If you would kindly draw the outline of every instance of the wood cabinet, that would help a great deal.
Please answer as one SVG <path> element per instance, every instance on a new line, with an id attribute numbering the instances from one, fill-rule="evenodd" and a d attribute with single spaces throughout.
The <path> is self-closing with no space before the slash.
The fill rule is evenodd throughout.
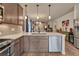
<path id="1" fill-rule="evenodd" d="M 25 51 L 28 52 L 48 52 L 48 37 L 46 36 L 25 36 L 24 41 L 25 41 L 24 45 L 25 43 Z"/>
<path id="2" fill-rule="evenodd" d="M 48 52 L 48 37 L 47 36 L 43 37 L 45 36 L 41 36 L 40 39 L 40 43 L 39 48 L 40 46 L 40 52 Z"/>
<path id="3" fill-rule="evenodd" d="M 23 25 L 23 9 L 18 3 L 18 24 Z"/>
<path id="4" fill-rule="evenodd" d="M 24 17 L 23 16 L 23 9 L 19 4 L 13 3 L 4 3 L 2 4 L 4 7 L 4 22 L 3 20 L 4 23 L 15 24 L 19 24 L 20 19 L 21 17 L 20 16 Z"/>
<path id="5" fill-rule="evenodd" d="M 15 43 L 14 47 L 15 55 L 16 56 L 20 56 L 24 51 L 24 37 L 21 37 L 19 38 L 14 41 Z"/>
<path id="6" fill-rule="evenodd" d="M 20 56 L 24 51 L 24 37 L 21 37 L 20 40 Z"/>
<path id="7" fill-rule="evenodd" d="M 16 39 L 14 47 L 15 55 L 15 56 L 19 56 L 20 54 L 20 41 L 17 39 Z"/>
<path id="8" fill-rule="evenodd" d="M 39 46 L 40 42 L 40 38 L 36 36 L 32 36 L 34 37 L 30 37 L 30 52 L 39 52 L 39 48 L 41 48 Z"/>
<path id="9" fill-rule="evenodd" d="M 29 52 L 29 49 L 30 45 L 29 47 L 30 43 L 29 36 L 24 36 L 24 50 L 25 52 Z"/>

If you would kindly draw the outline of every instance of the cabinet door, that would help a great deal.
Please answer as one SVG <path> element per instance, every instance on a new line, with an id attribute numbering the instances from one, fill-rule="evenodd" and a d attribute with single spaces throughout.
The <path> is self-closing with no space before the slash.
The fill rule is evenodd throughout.
<path id="1" fill-rule="evenodd" d="M 15 51 L 15 56 L 19 56 L 20 54 L 20 43 L 19 45 L 20 42 L 18 38 L 15 42 L 15 46 L 14 44 L 15 48 L 14 47 Z"/>
<path id="2" fill-rule="evenodd" d="M 24 51 L 27 52 L 29 51 L 29 44 L 30 44 L 29 40 L 29 36 L 24 36 Z"/>
<path id="3" fill-rule="evenodd" d="M 21 37 L 20 40 L 20 53 L 21 55 L 24 51 L 24 37 Z"/>
<path id="4" fill-rule="evenodd" d="M 18 14 L 17 8 L 17 4 L 13 3 L 9 4 L 11 3 L 3 3 L 4 9 L 4 21 L 5 23 L 16 24 L 18 23 L 17 19 L 18 19 L 17 13 Z"/>
<path id="5" fill-rule="evenodd" d="M 48 37 L 40 37 L 40 52 L 48 52 Z"/>
<path id="6" fill-rule="evenodd" d="M 61 52 L 61 36 L 49 36 L 49 52 Z"/>
<path id="7" fill-rule="evenodd" d="M 39 52 L 39 45 L 40 41 L 39 37 L 35 36 L 34 37 L 30 37 L 30 52 Z"/>
<path id="8" fill-rule="evenodd" d="M 18 23 L 21 25 L 23 25 L 23 9 L 19 4 L 18 6 Z"/>
<path id="9" fill-rule="evenodd" d="M 18 50 L 19 50 L 18 46 L 19 46 L 17 42 L 15 45 L 15 49 L 14 47 L 15 51 L 15 56 L 18 56 L 19 55 Z"/>
<path id="10" fill-rule="evenodd" d="M 62 36 L 57 36 L 57 47 L 59 52 L 63 51 L 62 50 Z"/>
<path id="11" fill-rule="evenodd" d="M 14 47 L 15 55 L 16 56 L 20 56 L 24 51 L 24 37 L 22 37 L 17 39 L 16 38 Z"/>

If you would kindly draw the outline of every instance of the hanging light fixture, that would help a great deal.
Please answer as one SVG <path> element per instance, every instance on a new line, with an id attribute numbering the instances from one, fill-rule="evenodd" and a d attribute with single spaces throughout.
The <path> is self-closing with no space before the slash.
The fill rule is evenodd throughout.
<path id="1" fill-rule="evenodd" d="M 25 5 L 25 19 L 27 19 L 28 18 L 27 13 L 27 5 Z"/>
<path id="2" fill-rule="evenodd" d="M 50 13 L 50 9 L 51 5 L 49 3 L 48 7 L 49 5 L 49 15 L 48 19 L 50 20 L 51 18 Z"/>
<path id="3" fill-rule="evenodd" d="M 38 9 L 39 5 L 35 5 L 37 6 L 37 21 L 39 18 L 38 13 Z"/>

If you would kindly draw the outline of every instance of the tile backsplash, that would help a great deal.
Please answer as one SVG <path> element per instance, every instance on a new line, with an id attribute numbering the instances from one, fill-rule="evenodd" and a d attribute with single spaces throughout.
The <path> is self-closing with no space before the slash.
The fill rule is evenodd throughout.
<path id="1" fill-rule="evenodd" d="M 0 24 L 0 36 L 7 35 L 14 34 L 22 32 L 22 26 L 9 24 Z"/>

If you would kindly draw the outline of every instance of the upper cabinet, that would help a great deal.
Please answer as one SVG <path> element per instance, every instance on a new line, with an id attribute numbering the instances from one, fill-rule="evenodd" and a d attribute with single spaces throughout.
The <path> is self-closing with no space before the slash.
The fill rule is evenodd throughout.
<path id="1" fill-rule="evenodd" d="M 4 7 L 4 23 L 15 24 L 19 25 L 20 23 L 21 25 L 20 20 L 24 20 L 23 19 L 23 9 L 19 4 L 13 3 L 4 3 L 2 4 Z M 21 18 L 22 19 L 20 19 L 20 18 Z"/>
<path id="2" fill-rule="evenodd" d="M 18 15 L 19 19 L 18 17 L 19 22 L 18 23 L 22 25 L 23 23 L 23 9 L 18 3 Z"/>

